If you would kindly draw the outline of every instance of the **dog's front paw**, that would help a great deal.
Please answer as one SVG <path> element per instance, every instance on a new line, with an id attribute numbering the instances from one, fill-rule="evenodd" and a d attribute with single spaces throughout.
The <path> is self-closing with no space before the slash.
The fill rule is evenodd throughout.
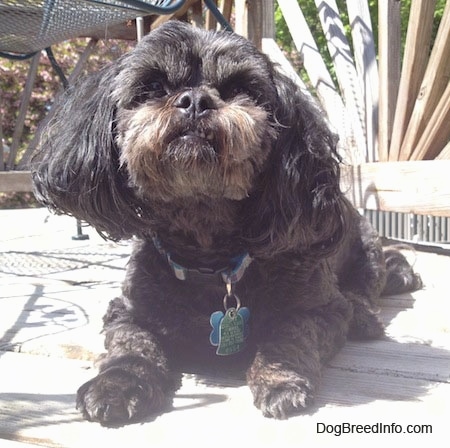
<path id="1" fill-rule="evenodd" d="M 264 416 L 279 419 L 285 419 L 304 410 L 313 402 L 315 393 L 315 385 L 306 377 L 292 371 L 284 370 L 270 369 L 252 380 L 249 378 L 249 386 L 253 393 L 255 406 L 261 410 Z"/>
<path id="2" fill-rule="evenodd" d="M 155 385 L 145 384 L 134 374 L 117 367 L 108 369 L 81 386 L 77 393 L 77 408 L 87 420 L 100 422 L 102 425 L 111 426 L 134 422 L 157 410 L 161 410 L 166 402 L 163 391 Z"/>

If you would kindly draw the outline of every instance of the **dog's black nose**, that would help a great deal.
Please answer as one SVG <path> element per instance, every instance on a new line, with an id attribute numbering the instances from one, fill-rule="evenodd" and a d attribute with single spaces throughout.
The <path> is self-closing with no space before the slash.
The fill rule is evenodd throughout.
<path id="1" fill-rule="evenodd" d="M 213 98 L 206 92 L 201 90 L 195 89 L 191 89 L 181 94 L 176 101 L 174 105 L 191 118 L 198 118 L 203 116 L 209 111 L 216 108 Z"/>

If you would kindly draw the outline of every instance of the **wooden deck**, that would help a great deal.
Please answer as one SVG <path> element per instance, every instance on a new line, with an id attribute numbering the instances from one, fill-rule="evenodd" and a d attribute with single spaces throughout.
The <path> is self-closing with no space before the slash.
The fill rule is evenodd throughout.
<path id="1" fill-rule="evenodd" d="M 186 375 L 181 389 L 177 394 L 172 411 L 142 423 L 116 429 L 108 429 L 82 420 L 74 406 L 75 392 L 80 384 L 95 375 L 93 359 L 102 349 L 101 318 L 108 302 L 118 291 L 129 252 L 128 244 L 113 244 L 101 240 L 91 228 L 84 231 L 91 236 L 88 241 L 74 241 L 70 238 L 76 233 L 74 219 L 52 216 L 44 209 L 0 211 L 1 232 L 0 243 L 0 448 L 35 446 L 78 448 L 102 447 L 229 446 L 274 446 L 281 447 L 358 445 L 368 446 L 385 442 L 390 444 L 411 440 L 442 446 L 448 443 L 448 425 L 450 414 L 450 302 L 449 292 L 450 257 L 423 252 L 414 254 L 416 267 L 424 279 L 425 288 L 415 293 L 383 299 L 381 315 L 387 326 L 387 337 L 382 341 L 348 344 L 326 369 L 315 407 L 306 414 L 283 421 L 265 420 L 253 406 L 250 392 L 243 383 L 227 379 Z M 347 425 L 369 425 L 373 431 L 381 430 L 377 424 L 384 425 L 384 434 L 356 433 L 363 427 L 354 427 L 353 433 L 337 435 L 338 428 L 347 429 Z M 324 425 L 333 425 L 334 432 L 322 433 Z M 407 434 L 408 429 L 421 433 Z"/>

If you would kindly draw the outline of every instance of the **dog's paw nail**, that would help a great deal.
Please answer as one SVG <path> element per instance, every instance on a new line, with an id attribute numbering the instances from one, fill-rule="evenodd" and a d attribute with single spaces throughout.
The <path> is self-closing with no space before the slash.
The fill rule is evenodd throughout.
<path id="1" fill-rule="evenodd" d="M 104 405 L 100 405 L 94 410 L 93 415 L 94 419 L 100 421 L 104 420 L 108 420 L 109 411 L 110 409 L 110 405 L 108 404 L 102 404 Z"/>

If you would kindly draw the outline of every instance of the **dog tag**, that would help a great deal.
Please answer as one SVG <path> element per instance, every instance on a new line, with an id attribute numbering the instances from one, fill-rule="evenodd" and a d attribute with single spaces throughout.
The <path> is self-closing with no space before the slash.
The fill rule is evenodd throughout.
<path id="1" fill-rule="evenodd" d="M 249 328 L 248 324 L 250 313 L 247 307 L 243 307 L 238 309 L 232 308 L 227 309 L 225 313 L 218 311 L 211 315 L 210 322 L 213 329 L 210 336 L 210 341 L 213 346 L 217 346 L 216 355 L 230 355 L 238 352 L 242 350 L 249 332 Z"/>

